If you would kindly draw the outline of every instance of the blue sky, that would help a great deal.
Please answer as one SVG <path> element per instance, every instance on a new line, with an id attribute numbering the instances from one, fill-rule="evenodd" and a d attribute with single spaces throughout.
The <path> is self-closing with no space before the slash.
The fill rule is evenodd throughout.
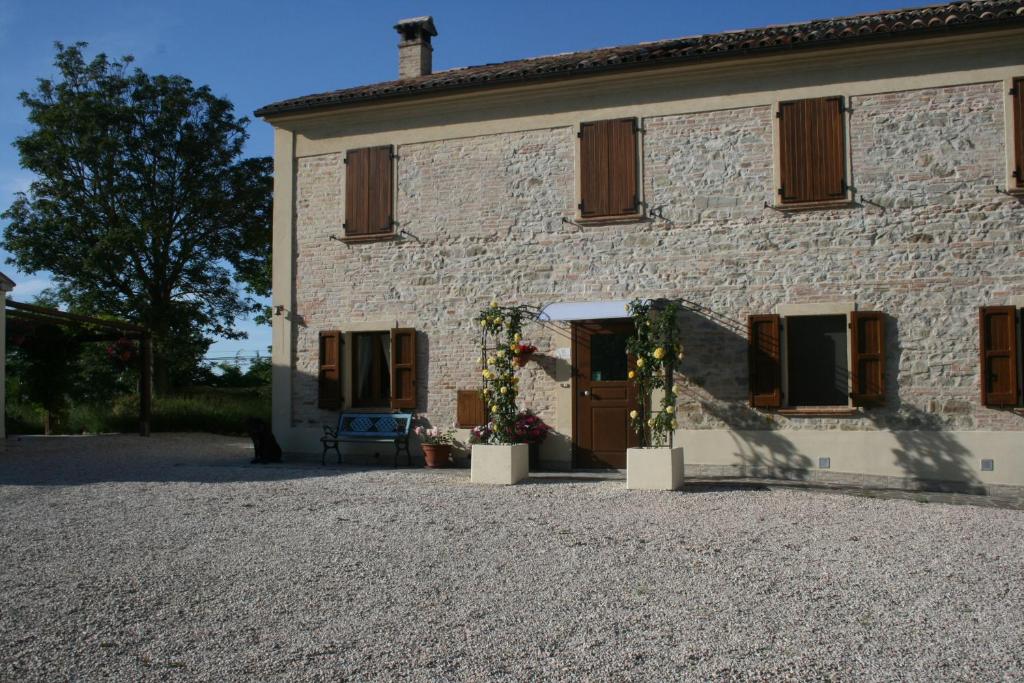
<path id="1" fill-rule="evenodd" d="M 233 101 L 238 112 L 248 115 L 259 106 L 278 99 L 395 78 L 397 70 L 397 38 L 391 26 L 400 18 L 432 14 L 440 35 L 434 39 L 434 70 L 561 52 L 858 13 L 922 3 L 870 0 L 764 2 L 749 0 L 709 3 L 662 0 L 642 2 L 598 2 L 594 0 L 527 0 L 503 2 L 305 0 L 293 2 L 218 0 L 0 0 L 0 169 L 0 208 L 9 206 L 14 192 L 27 189 L 32 176 L 20 168 L 10 141 L 27 131 L 26 114 L 16 98 L 19 91 L 32 88 L 37 77 L 52 76 L 53 42 L 89 41 L 90 49 L 114 56 L 135 55 L 137 65 L 151 73 L 179 73 Z M 216 342 L 210 355 L 225 356 L 240 352 L 264 352 L 270 341 L 270 330 L 246 321 L 241 327 L 249 333 L 249 340 Z M 7 264 L 0 267 L 19 284 L 14 293 L 21 300 L 29 300 L 47 286 L 46 274 L 24 274 Z M 272 154 L 271 128 L 259 120 L 251 123 L 248 155 Z"/>

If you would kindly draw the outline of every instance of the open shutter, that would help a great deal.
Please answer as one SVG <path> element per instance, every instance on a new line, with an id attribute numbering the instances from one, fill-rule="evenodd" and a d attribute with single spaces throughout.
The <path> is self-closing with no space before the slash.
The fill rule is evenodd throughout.
<path id="1" fill-rule="evenodd" d="M 780 102 L 778 114 L 779 122 L 780 198 L 783 203 L 797 203 L 836 200 L 846 198 L 845 162 L 844 109 L 842 96 Z"/>
<path id="2" fill-rule="evenodd" d="M 580 216 L 585 217 L 596 217 L 609 215 L 609 206 L 608 187 L 609 164 L 607 138 L 607 122 L 581 123 L 580 130 L 580 181 L 581 191 Z"/>
<path id="3" fill-rule="evenodd" d="M 319 336 L 318 405 L 322 409 L 340 409 L 342 405 L 341 356 L 342 333 L 338 331 L 320 331 Z"/>
<path id="4" fill-rule="evenodd" d="M 984 406 L 1015 406 L 1018 402 L 1018 363 L 1016 309 L 1011 306 L 981 307 L 979 312 L 981 383 L 981 401 Z"/>
<path id="5" fill-rule="evenodd" d="M 416 376 L 417 372 L 416 349 L 416 330 L 411 328 L 395 328 L 390 331 L 391 347 L 391 393 L 390 406 L 394 409 L 412 410 L 416 408 Z"/>
<path id="6" fill-rule="evenodd" d="M 460 427 L 473 427 L 487 423 L 485 404 L 479 388 L 475 390 L 458 390 L 457 395 L 457 413 L 456 424 Z"/>
<path id="7" fill-rule="evenodd" d="M 883 404 L 885 397 L 885 318 L 882 313 L 870 311 L 855 311 L 850 313 L 852 377 L 851 396 L 854 406 L 870 406 Z"/>
<path id="8" fill-rule="evenodd" d="M 351 150 L 346 155 L 346 207 L 345 230 L 348 237 L 356 237 L 391 232 L 393 224 L 392 208 L 393 200 L 393 155 L 391 146 L 376 147 Z"/>
<path id="9" fill-rule="evenodd" d="M 754 407 L 780 407 L 782 403 L 781 376 L 781 316 L 773 315 L 752 315 L 748 317 L 748 331 L 749 395 L 750 405 Z"/>
<path id="10" fill-rule="evenodd" d="M 1014 79 L 1011 93 L 1013 110 L 1014 130 L 1014 167 L 1013 176 L 1016 182 L 1016 187 L 1024 189 L 1024 78 Z"/>

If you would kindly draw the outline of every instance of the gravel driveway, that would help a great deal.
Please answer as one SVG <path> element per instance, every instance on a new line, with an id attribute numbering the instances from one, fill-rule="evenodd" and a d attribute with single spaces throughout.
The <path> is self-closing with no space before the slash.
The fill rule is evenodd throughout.
<path id="1" fill-rule="evenodd" d="M 147 440 L 129 436 L 28 439 L 12 443 L 0 458 L 0 679 L 7 681 L 466 680 L 524 679 L 599 680 L 1021 680 L 1024 667 L 1024 512 L 752 487 L 700 489 L 677 493 L 627 492 L 618 481 L 547 481 L 505 488 L 471 486 L 467 471 L 381 470 L 251 466 L 242 440 L 204 435 L 160 435 Z"/>

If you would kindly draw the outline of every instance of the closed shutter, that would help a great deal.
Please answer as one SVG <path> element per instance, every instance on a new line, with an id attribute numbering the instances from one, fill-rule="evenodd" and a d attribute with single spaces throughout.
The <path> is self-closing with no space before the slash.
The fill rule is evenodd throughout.
<path id="1" fill-rule="evenodd" d="M 852 377 L 851 397 L 855 406 L 870 406 L 883 404 L 885 397 L 885 318 L 882 313 L 870 311 L 855 311 L 850 314 Z"/>
<path id="2" fill-rule="evenodd" d="M 394 409 L 412 410 L 416 408 L 417 369 L 416 346 L 416 331 L 411 328 L 395 328 L 390 331 L 391 345 L 391 393 L 390 406 Z"/>
<path id="3" fill-rule="evenodd" d="M 981 401 L 984 406 L 1015 406 L 1018 402 L 1018 362 L 1016 310 L 1013 306 L 981 307 L 979 312 L 981 383 Z"/>
<path id="4" fill-rule="evenodd" d="M 1013 80 L 1013 86 L 1011 91 L 1012 99 L 1014 127 L 1014 158 L 1015 162 L 1013 174 L 1017 188 L 1024 188 L 1024 77 Z"/>
<path id="5" fill-rule="evenodd" d="M 320 331 L 319 336 L 318 405 L 322 409 L 340 409 L 342 404 L 341 359 L 342 332 L 337 331 Z"/>
<path id="6" fill-rule="evenodd" d="M 637 129 L 636 119 L 620 119 L 580 124 L 580 182 L 581 192 L 580 213 L 582 217 L 609 217 L 633 214 L 638 210 Z"/>
<path id="7" fill-rule="evenodd" d="M 392 167 L 393 157 L 391 145 L 351 150 L 346 155 L 346 200 L 345 226 L 346 236 L 355 237 L 386 233 L 392 231 L 393 175 Z"/>
<path id="8" fill-rule="evenodd" d="M 750 405 L 754 407 L 780 407 L 782 403 L 781 376 L 781 316 L 774 315 L 752 315 L 748 317 L 748 331 L 749 395 Z"/>
<path id="9" fill-rule="evenodd" d="M 475 390 L 458 390 L 457 395 L 457 413 L 456 424 L 460 427 L 473 427 L 487 423 L 485 415 L 485 403 L 479 389 Z"/>
<path id="10" fill-rule="evenodd" d="M 782 203 L 798 203 L 845 199 L 847 190 L 845 176 L 845 144 L 842 96 L 784 102 L 780 103 L 778 114 L 779 122 L 780 196 Z"/>

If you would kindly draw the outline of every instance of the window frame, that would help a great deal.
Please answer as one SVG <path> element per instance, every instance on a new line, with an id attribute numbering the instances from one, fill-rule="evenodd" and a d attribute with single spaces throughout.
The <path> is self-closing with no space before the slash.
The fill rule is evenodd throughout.
<path id="1" fill-rule="evenodd" d="M 367 330 L 365 331 L 353 331 L 348 334 L 351 346 L 350 357 L 350 403 L 351 407 L 358 408 L 390 409 L 391 395 L 391 370 L 389 358 L 387 396 L 376 396 L 368 400 L 359 398 L 357 387 L 359 362 L 359 338 L 366 336 L 380 337 L 384 335 L 387 339 L 387 348 L 390 349 L 391 341 L 391 330 Z M 379 344 L 375 344 L 372 348 L 374 349 L 374 356 L 372 361 L 371 378 L 381 378 L 380 362 L 384 352 Z M 377 390 L 381 390 L 378 385 Z"/>
<path id="2" fill-rule="evenodd" d="M 773 166 L 771 197 L 771 207 L 781 211 L 794 211 L 848 207 L 853 205 L 854 199 L 853 177 L 851 159 L 852 152 L 851 135 L 851 115 L 850 96 L 843 94 L 834 94 L 814 97 L 783 99 L 774 100 L 771 107 L 772 127 L 772 144 Z M 835 199 L 818 200 L 784 201 L 779 191 L 782 187 L 782 147 L 781 116 L 782 106 L 789 103 L 809 100 L 839 98 L 843 106 L 842 114 L 843 178 L 845 185 L 845 192 L 843 196 Z"/>
<path id="3" fill-rule="evenodd" d="M 856 408 L 852 399 L 852 348 L 851 319 L 850 312 L 854 309 L 850 307 L 843 311 L 800 312 L 781 315 L 780 345 L 781 349 L 781 377 L 782 397 L 781 408 L 796 411 L 807 411 L 852 410 Z M 829 405 L 794 405 L 792 401 L 790 375 L 790 355 L 791 321 L 795 318 L 840 317 L 844 317 L 846 340 L 846 355 L 847 373 L 845 391 L 846 402 L 842 403 Z"/>

